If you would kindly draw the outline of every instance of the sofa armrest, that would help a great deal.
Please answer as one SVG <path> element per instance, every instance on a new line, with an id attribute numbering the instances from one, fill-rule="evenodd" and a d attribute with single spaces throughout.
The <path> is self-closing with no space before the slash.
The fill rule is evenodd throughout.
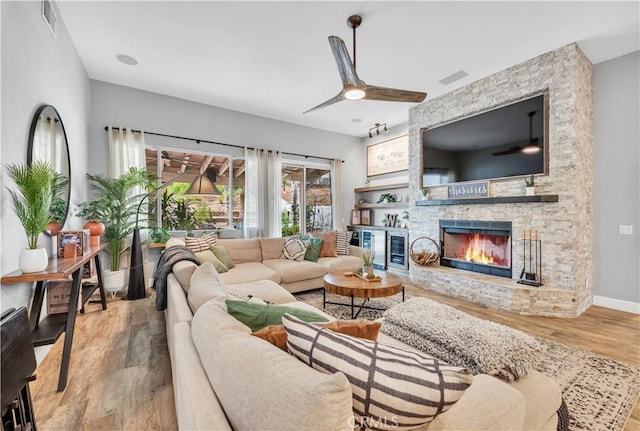
<path id="1" fill-rule="evenodd" d="M 360 258 L 361 258 L 363 253 L 366 249 L 362 248 L 362 247 L 350 245 L 350 255 Z"/>
<path id="2" fill-rule="evenodd" d="M 453 405 L 448 411 L 439 415 L 430 423 L 418 429 L 431 431 L 442 430 L 517 430 L 523 428 L 525 416 L 525 399 L 521 393 L 507 384 L 489 375 L 482 374 L 474 376 L 472 385 L 465 392 L 458 402 Z"/>

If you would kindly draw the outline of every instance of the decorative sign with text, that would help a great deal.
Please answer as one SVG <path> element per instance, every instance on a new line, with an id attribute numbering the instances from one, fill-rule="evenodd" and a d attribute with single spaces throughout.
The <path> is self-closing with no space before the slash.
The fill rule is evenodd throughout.
<path id="1" fill-rule="evenodd" d="M 452 185 L 448 187 L 448 198 L 465 198 L 488 197 L 489 184 L 487 180 L 483 182 L 471 183 L 456 185 Z"/>

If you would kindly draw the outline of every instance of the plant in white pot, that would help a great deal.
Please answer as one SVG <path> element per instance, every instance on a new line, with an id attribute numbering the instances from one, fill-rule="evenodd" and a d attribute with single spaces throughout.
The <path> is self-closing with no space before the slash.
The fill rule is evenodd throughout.
<path id="1" fill-rule="evenodd" d="M 114 295 L 125 288 L 127 284 L 126 276 L 127 272 L 121 268 L 121 257 L 129 246 L 128 240 L 134 229 L 137 209 L 139 202 L 147 193 L 136 193 L 138 189 L 146 190 L 149 180 L 148 172 L 144 169 L 132 168 L 119 177 L 114 179 L 107 176 L 87 174 L 90 184 L 90 188 L 97 192 L 96 197 L 88 204 L 81 205 L 81 210 L 78 214 L 83 214 L 83 208 L 91 208 L 91 216 L 106 226 L 101 238 L 108 243 L 103 252 L 109 257 L 109 269 L 103 270 L 105 289 Z"/>
<path id="2" fill-rule="evenodd" d="M 525 178 L 525 192 L 526 196 L 531 196 L 535 195 L 535 178 L 533 174 L 528 178 Z"/>
<path id="3" fill-rule="evenodd" d="M 28 166 L 17 164 L 12 164 L 5 166 L 7 173 L 17 187 L 18 191 L 8 188 L 15 213 L 23 227 L 27 236 L 28 248 L 21 250 L 19 258 L 19 268 L 24 273 L 38 272 L 45 270 L 48 264 L 48 257 L 46 248 L 39 248 L 38 243 L 39 236 L 53 219 L 51 212 L 51 205 L 53 197 L 52 188 L 56 173 L 48 162 L 37 161 Z"/>

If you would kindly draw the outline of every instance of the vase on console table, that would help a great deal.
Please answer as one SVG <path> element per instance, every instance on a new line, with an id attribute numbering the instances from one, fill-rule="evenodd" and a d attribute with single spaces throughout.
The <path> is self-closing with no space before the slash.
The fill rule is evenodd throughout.
<path id="1" fill-rule="evenodd" d="M 84 229 L 89 229 L 90 233 L 90 242 L 91 246 L 96 246 L 100 245 L 100 236 L 105 232 L 105 227 L 103 223 L 98 221 L 87 221 L 83 226 Z"/>

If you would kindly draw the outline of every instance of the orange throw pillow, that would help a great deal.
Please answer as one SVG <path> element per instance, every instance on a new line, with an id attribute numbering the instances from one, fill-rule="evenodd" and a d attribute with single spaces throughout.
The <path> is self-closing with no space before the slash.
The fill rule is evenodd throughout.
<path id="1" fill-rule="evenodd" d="M 361 320 L 338 320 L 326 323 L 317 323 L 316 325 L 333 331 L 339 333 L 369 340 L 376 341 L 381 327 L 381 322 L 377 322 L 359 319 Z M 287 340 L 287 333 L 283 325 L 271 325 L 251 334 L 269 342 L 286 352 L 287 348 L 286 342 Z"/>
<path id="2" fill-rule="evenodd" d="M 336 231 L 331 231 L 327 232 L 315 233 L 311 235 L 317 238 L 322 238 L 323 240 L 320 252 L 320 257 L 334 257 L 338 256 L 336 248 Z"/>

